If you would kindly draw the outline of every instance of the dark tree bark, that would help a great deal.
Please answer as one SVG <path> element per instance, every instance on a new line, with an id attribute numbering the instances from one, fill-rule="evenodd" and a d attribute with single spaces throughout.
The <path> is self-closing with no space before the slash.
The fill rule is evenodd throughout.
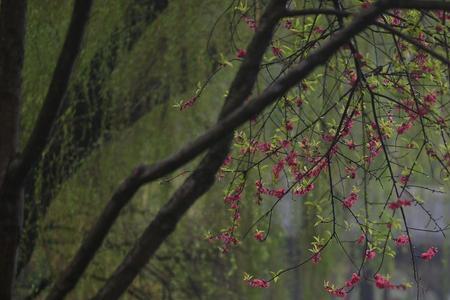
<path id="1" fill-rule="evenodd" d="M 21 187 L 10 183 L 7 178 L 7 171 L 11 162 L 16 154 L 18 146 L 20 101 L 21 97 L 21 73 L 24 57 L 25 16 L 26 12 L 26 0 L 2 0 L 0 10 L 0 299 L 11 300 L 14 274 L 16 267 L 17 250 L 21 231 L 23 201 L 21 195 Z"/>
<path id="2" fill-rule="evenodd" d="M 92 3 L 92 0 L 79 0 L 75 2 L 73 14 L 65 41 L 51 80 L 46 97 L 31 136 L 24 149 L 23 154 L 16 156 L 17 148 L 18 125 L 21 87 L 20 80 L 24 51 L 25 17 L 26 8 L 25 1 L 8 1 L 1 1 L 1 24 L 0 35 L 2 47 L 0 51 L 1 67 L 0 81 L 2 81 L 1 94 L 7 96 L 1 99 L 7 109 L 1 111 L 0 120 L 10 126 L 6 128 L 13 129 L 13 133 L 4 137 L 9 139 L 2 142 L 1 146 L 10 145 L 6 149 L 9 156 L 5 168 L 2 172 L 2 180 L 0 192 L 0 236 L 1 240 L 0 273 L 0 299 L 10 300 L 12 296 L 12 288 L 15 275 L 18 246 L 21 232 L 23 209 L 23 200 L 22 193 L 26 177 L 31 169 L 39 160 L 46 145 L 55 119 L 66 91 L 75 61 L 78 54 Z"/>

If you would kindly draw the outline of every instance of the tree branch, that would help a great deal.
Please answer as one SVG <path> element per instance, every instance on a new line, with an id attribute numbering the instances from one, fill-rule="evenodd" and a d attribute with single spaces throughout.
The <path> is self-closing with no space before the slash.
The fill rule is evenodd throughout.
<path id="1" fill-rule="evenodd" d="M 436 10 L 450 10 L 450 2 L 437 1 L 427 0 L 426 1 L 420 0 L 413 1 L 403 0 L 393 0 L 389 4 L 392 8 L 413 9 Z M 310 9 L 292 10 L 286 10 L 282 17 L 293 17 L 313 15 L 331 15 L 345 17 L 351 16 L 353 14 L 350 12 L 333 9 L 323 8 L 308 8 Z"/>
<path id="2" fill-rule="evenodd" d="M 379 27 L 384 29 L 404 40 L 418 48 L 429 54 L 433 57 L 439 60 L 448 66 L 450 66 L 450 62 L 447 58 L 431 49 L 418 42 L 418 41 L 390 26 L 386 24 L 384 24 L 380 22 L 375 22 L 374 24 Z"/>
<path id="3" fill-rule="evenodd" d="M 450 2 L 435 0 L 392 0 L 389 4 L 392 8 L 413 9 L 435 10 L 450 10 Z"/>
<path id="4" fill-rule="evenodd" d="M 333 9 L 319 8 L 310 8 L 312 9 L 292 10 L 286 10 L 284 14 L 282 15 L 285 17 L 296 17 L 300 16 L 317 15 L 326 15 L 345 16 L 349 16 L 352 14 L 349 12 L 341 11 Z"/>
<path id="5" fill-rule="evenodd" d="M 77 0 L 74 5 L 72 16 L 64 44 L 54 71 L 53 75 L 45 100 L 30 138 L 25 148 L 22 156 L 11 165 L 9 172 L 13 182 L 17 183 L 22 182 L 33 165 L 38 161 L 44 150 L 47 144 L 51 129 L 54 123 L 59 109 L 67 89 L 75 61 L 79 53 L 83 36 L 92 4 L 92 0 Z"/>

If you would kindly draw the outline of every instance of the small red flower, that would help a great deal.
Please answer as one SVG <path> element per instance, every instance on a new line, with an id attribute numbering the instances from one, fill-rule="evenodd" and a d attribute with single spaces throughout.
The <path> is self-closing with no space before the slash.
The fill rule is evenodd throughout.
<path id="1" fill-rule="evenodd" d="M 246 16 L 244 16 L 244 20 L 249 28 L 254 31 L 256 30 L 257 26 L 256 22 L 253 18 Z"/>
<path id="2" fill-rule="evenodd" d="M 352 179 L 355 179 L 356 175 L 356 167 L 354 166 L 348 166 L 346 167 L 345 168 L 345 172 L 348 177 Z"/>
<path id="3" fill-rule="evenodd" d="M 292 20 L 286 20 L 284 24 L 284 27 L 289 30 L 292 29 L 293 25 L 293 24 Z"/>
<path id="4" fill-rule="evenodd" d="M 313 31 L 316 33 L 321 34 L 325 32 L 325 29 L 321 28 L 323 27 L 317 26 L 315 27 L 314 27 Z"/>
<path id="5" fill-rule="evenodd" d="M 189 108 L 193 106 L 197 100 L 198 98 L 198 96 L 194 96 L 190 98 L 186 100 L 185 100 L 181 103 L 180 108 L 181 111 Z"/>
<path id="6" fill-rule="evenodd" d="M 358 245 L 362 245 L 364 242 L 366 238 L 365 234 L 363 232 L 359 237 L 356 242 Z"/>
<path id="7" fill-rule="evenodd" d="M 391 287 L 391 285 L 392 285 L 388 279 L 379 274 L 376 274 L 374 278 L 375 278 L 375 283 L 377 288 L 384 289 Z"/>
<path id="8" fill-rule="evenodd" d="M 365 256 L 367 260 L 373 260 L 376 256 L 376 251 L 373 249 L 369 250 L 366 250 Z"/>
<path id="9" fill-rule="evenodd" d="M 346 144 L 350 151 L 351 150 L 355 150 L 356 148 L 356 146 L 354 142 L 352 141 L 354 140 L 348 140 L 347 139 Z"/>
<path id="10" fill-rule="evenodd" d="M 437 97 L 436 93 L 429 93 L 431 94 L 427 94 L 424 98 L 425 103 L 429 105 L 432 105 L 436 102 L 437 98 Z"/>
<path id="11" fill-rule="evenodd" d="M 294 126 L 292 122 L 291 121 L 287 121 L 285 125 L 285 129 L 288 131 L 292 131 L 294 128 Z"/>
<path id="12" fill-rule="evenodd" d="M 263 279 L 255 279 L 257 278 L 248 280 L 248 284 L 250 287 L 257 288 L 266 288 L 270 287 L 270 283 L 267 281 Z"/>
<path id="13" fill-rule="evenodd" d="M 332 296 L 340 298 L 343 298 L 347 296 L 347 292 L 341 288 L 339 289 L 333 289 L 332 287 L 326 286 L 325 285 L 325 290 Z"/>
<path id="14" fill-rule="evenodd" d="M 257 229 L 254 235 L 254 238 L 259 241 L 263 241 L 265 239 L 265 235 L 264 231 L 258 230 Z"/>
<path id="15" fill-rule="evenodd" d="M 242 58 L 246 57 L 247 53 L 248 52 L 244 49 L 238 49 L 237 54 L 236 52 L 236 57 L 238 58 Z"/>
<path id="16" fill-rule="evenodd" d="M 397 133 L 399 134 L 403 134 L 408 130 L 411 128 L 412 128 L 413 124 L 410 122 L 406 122 L 402 124 L 397 128 Z"/>
<path id="17" fill-rule="evenodd" d="M 349 288 L 359 283 L 361 278 L 358 274 L 354 273 L 353 272 L 351 279 L 346 281 L 345 283 L 346 287 L 350 287 Z"/>
<path id="18" fill-rule="evenodd" d="M 438 249 L 435 247 L 430 247 L 426 252 L 422 253 L 421 253 L 420 257 L 424 260 L 429 261 L 438 253 Z"/>
<path id="19" fill-rule="evenodd" d="M 394 210 L 400 208 L 400 207 L 411 206 L 411 200 L 403 199 L 399 199 L 397 201 L 393 202 L 392 202 L 387 206 L 391 209 Z"/>
<path id="20" fill-rule="evenodd" d="M 223 164 L 223 166 L 226 166 L 232 163 L 232 157 L 231 155 L 227 155 L 227 156 L 224 161 Z"/>
<path id="21" fill-rule="evenodd" d="M 345 198 L 342 202 L 343 206 L 347 208 L 351 208 L 358 200 L 358 196 L 355 192 L 351 192 L 350 195 Z"/>
<path id="22" fill-rule="evenodd" d="M 318 252 L 314 254 L 312 258 L 312 263 L 314 264 L 318 264 L 321 260 L 321 256 L 320 252 Z"/>
<path id="23" fill-rule="evenodd" d="M 394 239 L 394 241 L 397 246 L 401 246 L 405 245 L 409 243 L 409 237 L 406 235 L 403 234 Z"/>
<path id="24" fill-rule="evenodd" d="M 400 178 L 400 183 L 403 185 L 407 185 L 407 184 L 409 180 L 409 175 L 401 175 Z"/>
<path id="25" fill-rule="evenodd" d="M 277 47 L 272 47 L 272 51 L 273 55 L 278 57 L 282 57 L 282 52 L 283 52 L 281 48 Z"/>

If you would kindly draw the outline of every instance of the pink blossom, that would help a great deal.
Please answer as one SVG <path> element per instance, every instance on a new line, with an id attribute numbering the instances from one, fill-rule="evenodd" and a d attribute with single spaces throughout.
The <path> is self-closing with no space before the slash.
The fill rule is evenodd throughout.
<path id="1" fill-rule="evenodd" d="M 238 58 L 242 58 L 246 57 L 247 53 L 248 52 L 244 49 L 238 49 L 237 54 L 236 52 L 236 57 Z"/>
<path id="2" fill-rule="evenodd" d="M 294 191 L 294 195 L 302 196 L 305 195 L 313 190 L 314 188 L 315 187 L 313 183 L 311 183 L 306 186 L 307 187 L 302 187 Z"/>
<path id="3" fill-rule="evenodd" d="M 358 200 L 358 196 L 355 192 L 351 192 L 350 195 L 345 198 L 342 202 L 343 206 L 347 208 L 351 208 Z"/>
<path id="4" fill-rule="evenodd" d="M 257 27 L 256 22 L 253 18 L 246 16 L 244 16 L 244 20 L 248 26 L 251 30 L 255 31 Z"/>
<path id="5" fill-rule="evenodd" d="M 254 235 L 254 238 L 259 241 L 263 241 L 265 239 L 265 235 L 264 231 L 258 230 L 257 229 Z"/>
<path id="6" fill-rule="evenodd" d="M 278 180 L 281 172 L 283 170 L 285 163 L 286 162 L 282 159 L 278 161 L 272 168 L 273 173 L 275 180 Z"/>
<path id="7" fill-rule="evenodd" d="M 363 232 L 359 237 L 356 242 L 358 245 L 362 245 L 364 242 L 366 238 L 365 234 Z"/>
<path id="8" fill-rule="evenodd" d="M 357 273 L 353 273 L 351 279 L 346 281 L 345 284 L 345 286 L 350 288 L 351 287 L 359 283 L 361 278 Z"/>
<path id="9" fill-rule="evenodd" d="M 325 286 L 325 290 L 332 296 L 340 298 L 343 298 L 347 296 L 347 292 L 341 288 L 339 289 L 334 289 L 328 286 Z"/>
<path id="10" fill-rule="evenodd" d="M 231 155 L 227 155 L 227 156 L 224 161 L 223 164 L 223 166 L 227 166 L 227 165 L 231 164 L 232 160 L 232 156 Z"/>
<path id="11" fill-rule="evenodd" d="M 322 27 L 318 26 L 317 26 L 315 27 L 314 27 L 313 31 L 316 33 L 321 34 L 325 32 L 325 31 Z"/>
<path id="12" fill-rule="evenodd" d="M 281 48 L 277 47 L 272 47 L 272 51 L 273 55 L 278 57 L 282 57 L 282 54 L 283 50 Z"/>
<path id="13" fill-rule="evenodd" d="M 289 30 L 292 29 L 293 25 L 292 20 L 286 20 L 284 24 L 284 27 Z"/>
<path id="14" fill-rule="evenodd" d="M 312 259 L 312 263 L 314 264 L 318 264 L 321 260 L 321 256 L 320 252 L 318 252 L 314 254 L 311 259 Z"/>
<path id="15" fill-rule="evenodd" d="M 438 253 L 438 249 L 435 247 L 430 247 L 426 252 L 422 253 L 421 252 L 420 258 L 422 258 L 424 260 L 429 261 Z"/>
<path id="16" fill-rule="evenodd" d="M 425 95 L 424 99 L 425 103 L 429 105 L 433 105 L 436 101 L 437 100 L 437 96 L 436 93 L 432 93 Z"/>
<path id="17" fill-rule="evenodd" d="M 346 144 L 349 149 L 350 150 L 354 150 L 356 149 L 356 145 L 353 140 L 348 140 L 347 139 Z"/>
<path id="18" fill-rule="evenodd" d="M 255 279 L 257 278 L 248 280 L 248 284 L 250 287 L 257 288 L 266 288 L 270 287 L 270 283 L 267 281 L 263 279 Z"/>
<path id="19" fill-rule="evenodd" d="M 285 129 L 288 131 L 292 131 L 294 128 L 294 126 L 292 122 L 291 121 L 287 121 L 285 125 Z"/>
<path id="20" fill-rule="evenodd" d="M 411 206 L 412 201 L 411 200 L 403 199 L 398 199 L 397 201 L 393 202 L 391 202 L 388 206 L 389 208 L 393 210 L 397 209 L 401 207 Z"/>
<path id="21" fill-rule="evenodd" d="M 404 185 L 408 185 L 407 184 L 409 180 L 409 175 L 401 175 L 400 178 L 400 183 Z"/>
<path id="22" fill-rule="evenodd" d="M 376 251 L 373 249 L 369 250 L 366 250 L 365 256 L 367 260 L 373 260 L 376 256 Z"/>
<path id="23" fill-rule="evenodd" d="M 405 290 L 406 288 L 407 287 L 403 284 L 397 285 L 392 284 L 387 278 L 379 274 L 377 274 L 373 277 L 375 278 L 375 283 L 377 288 L 382 289 L 400 289 Z"/>
<path id="24" fill-rule="evenodd" d="M 286 191 L 282 188 L 278 188 L 278 189 L 271 190 L 269 191 L 269 195 L 277 198 L 280 199 L 284 196 L 285 192 Z"/>
<path id="25" fill-rule="evenodd" d="M 345 172 L 348 177 L 352 179 L 355 179 L 356 175 L 356 167 L 354 166 L 348 166 L 346 167 L 345 168 Z"/>
<path id="26" fill-rule="evenodd" d="M 408 130 L 413 127 L 411 122 L 406 122 L 402 124 L 400 124 L 402 125 L 397 128 L 397 133 L 399 134 L 403 134 Z"/>
<path id="27" fill-rule="evenodd" d="M 183 101 L 180 106 L 180 110 L 184 110 L 189 108 L 193 106 L 198 98 L 198 96 L 194 96 L 188 99 Z"/>
<path id="28" fill-rule="evenodd" d="M 384 289 L 389 288 L 391 285 L 390 281 L 386 278 L 379 274 L 376 274 L 374 278 L 375 278 L 375 283 L 377 288 Z"/>
<path id="29" fill-rule="evenodd" d="M 403 234 L 394 239 L 394 241 L 397 246 L 401 246 L 405 245 L 409 243 L 409 237 L 406 235 Z"/>

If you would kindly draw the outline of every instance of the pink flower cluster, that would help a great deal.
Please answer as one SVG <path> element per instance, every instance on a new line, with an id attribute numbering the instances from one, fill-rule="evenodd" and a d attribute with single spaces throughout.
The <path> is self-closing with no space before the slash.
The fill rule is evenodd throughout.
<path id="1" fill-rule="evenodd" d="M 265 235 L 264 231 L 258 230 L 257 229 L 254 235 L 254 238 L 259 241 L 263 241 L 265 239 Z"/>
<path id="2" fill-rule="evenodd" d="M 301 196 L 303 196 L 307 194 L 313 190 L 315 186 L 314 185 L 313 183 L 308 183 L 304 188 L 303 186 L 299 188 L 294 191 L 294 195 Z"/>
<path id="3" fill-rule="evenodd" d="M 351 279 L 350 279 L 345 282 L 345 286 L 350 288 L 351 287 L 352 287 L 360 282 L 361 278 L 357 273 L 353 273 Z"/>
<path id="4" fill-rule="evenodd" d="M 406 245 L 408 244 L 410 240 L 408 236 L 403 234 L 394 239 L 394 241 L 397 246 L 401 246 Z"/>
<path id="5" fill-rule="evenodd" d="M 236 52 L 236 57 L 240 59 L 246 57 L 247 55 L 247 51 L 244 49 L 238 49 L 237 54 Z"/>
<path id="6" fill-rule="evenodd" d="M 429 261 L 438 253 L 438 249 L 435 247 L 430 247 L 426 252 L 422 253 L 421 253 L 420 257 L 424 260 Z"/>
<path id="7" fill-rule="evenodd" d="M 180 108 L 181 111 L 192 107 L 194 105 L 198 98 L 198 96 L 194 96 L 190 98 L 186 100 L 185 100 L 181 103 Z"/>
<path id="8" fill-rule="evenodd" d="M 322 257 L 321 256 L 320 252 L 318 252 L 314 254 L 311 259 L 313 264 L 318 264 L 321 260 Z"/>
<path id="9" fill-rule="evenodd" d="M 247 16 L 243 16 L 244 20 L 247 25 L 251 30 L 255 31 L 257 27 L 256 21 L 252 18 Z"/>
<path id="10" fill-rule="evenodd" d="M 347 292 L 342 288 L 336 289 L 331 288 L 333 287 L 326 286 L 325 289 L 330 295 L 335 297 L 342 298 L 346 297 L 347 296 Z"/>
<path id="11" fill-rule="evenodd" d="M 376 256 L 376 251 L 373 249 L 369 250 L 366 250 L 365 256 L 367 260 L 373 260 Z"/>
<path id="12" fill-rule="evenodd" d="M 351 192 L 350 195 L 345 198 L 342 202 L 343 206 L 347 208 L 351 208 L 358 200 L 358 196 L 355 192 Z"/>
<path id="13" fill-rule="evenodd" d="M 223 232 L 222 232 L 215 236 L 209 238 L 209 242 L 216 241 L 221 241 L 223 245 L 221 248 L 223 253 L 228 253 L 231 247 L 238 244 L 239 242 L 232 234 L 233 230 L 232 228 L 227 231 Z"/>
<path id="14" fill-rule="evenodd" d="M 254 278 L 256 279 L 251 279 L 247 281 L 247 282 L 250 287 L 257 288 L 266 288 L 270 287 L 270 283 L 267 281 L 263 279 L 258 279 Z"/>
<path id="15" fill-rule="evenodd" d="M 263 186 L 263 184 L 261 180 L 257 180 L 256 183 L 257 193 L 259 194 L 263 194 L 267 195 L 272 196 L 279 199 L 283 197 L 285 193 L 285 191 L 283 188 L 273 189 L 269 189 Z"/>
<path id="16" fill-rule="evenodd" d="M 376 287 L 380 289 L 406 289 L 406 286 L 402 284 L 400 285 L 395 285 L 390 282 L 387 278 L 379 274 L 376 274 L 374 277 Z"/>
<path id="17" fill-rule="evenodd" d="M 395 210 L 401 207 L 411 206 L 412 201 L 411 200 L 403 199 L 398 199 L 397 201 L 393 202 L 391 202 L 388 206 L 390 209 Z"/>

